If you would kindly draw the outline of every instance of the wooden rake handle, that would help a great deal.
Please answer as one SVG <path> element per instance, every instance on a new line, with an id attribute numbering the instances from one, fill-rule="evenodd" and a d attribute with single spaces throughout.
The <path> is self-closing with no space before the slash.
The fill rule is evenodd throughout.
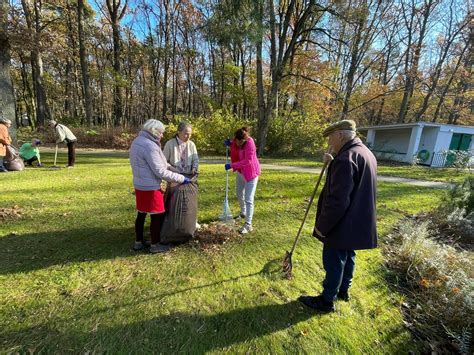
<path id="1" fill-rule="evenodd" d="M 290 253 L 292 255 L 295 248 L 306 220 L 308 214 L 311 206 L 316 194 L 320 184 L 325 171 L 328 165 L 327 161 L 323 166 L 316 184 L 309 202 L 307 207 L 301 224 L 294 242 Z"/>

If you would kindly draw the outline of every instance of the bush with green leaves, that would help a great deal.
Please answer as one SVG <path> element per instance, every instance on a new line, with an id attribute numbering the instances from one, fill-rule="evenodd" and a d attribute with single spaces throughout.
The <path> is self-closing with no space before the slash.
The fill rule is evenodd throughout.
<path id="1" fill-rule="evenodd" d="M 387 242 L 384 247 L 384 251 L 387 257 L 386 263 L 389 268 L 396 270 L 397 274 L 398 285 L 408 295 L 405 304 L 410 323 L 415 329 L 415 333 L 420 335 L 431 343 L 435 342 L 449 347 L 462 353 L 470 353 L 472 329 L 474 322 L 474 280 L 473 276 L 474 260 L 472 252 L 466 251 L 459 251 L 452 247 L 435 241 L 437 237 L 429 221 L 422 222 L 412 219 L 403 221 L 387 238 Z"/>
<path id="2" fill-rule="evenodd" d="M 164 142 L 173 137 L 176 133 L 179 122 L 186 121 L 193 125 L 193 132 L 192 139 L 195 143 L 199 152 L 225 154 L 225 146 L 223 142 L 227 137 L 232 139 L 236 130 L 243 126 L 248 126 L 251 128 L 254 126 L 253 122 L 245 121 L 228 111 L 224 110 L 212 110 L 209 116 L 201 116 L 194 118 L 190 118 L 183 116 L 176 116 L 167 126 L 164 139 Z M 255 138 L 256 130 L 251 129 L 251 135 Z"/>
<path id="3" fill-rule="evenodd" d="M 322 133 L 326 125 L 322 118 L 315 114 L 306 114 L 296 111 L 290 112 L 282 112 L 271 119 L 267 143 L 268 152 L 278 155 L 312 155 L 321 150 L 324 149 L 326 140 L 323 138 Z"/>

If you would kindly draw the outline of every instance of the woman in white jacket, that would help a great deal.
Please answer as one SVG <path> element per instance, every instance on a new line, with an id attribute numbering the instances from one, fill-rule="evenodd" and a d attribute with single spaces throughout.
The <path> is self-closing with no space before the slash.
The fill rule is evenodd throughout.
<path id="1" fill-rule="evenodd" d="M 195 144 L 190 140 L 192 133 L 192 126 L 187 122 L 179 122 L 178 131 L 175 137 L 166 142 L 163 152 L 168 162 L 175 170 L 177 172 L 186 176 L 196 175 L 198 173 L 199 163 L 199 158 Z"/>

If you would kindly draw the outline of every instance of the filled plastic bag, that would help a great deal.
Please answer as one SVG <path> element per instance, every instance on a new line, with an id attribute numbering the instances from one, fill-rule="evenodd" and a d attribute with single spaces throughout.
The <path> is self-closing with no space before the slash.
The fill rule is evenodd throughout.
<path id="1" fill-rule="evenodd" d="M 18 149 L 11 145 L 7 145 L 6 148 L 6 155 L 4 158 L 4 165 L 8 171 L 22 171 L 24 168 L 24 163 L 22 159 L 20 158 Z"/>
<path id="2" fill-rule="evenodd" d="M 165 204 L 166 210 L 162 226 L 160 239 L 162 243 L 181 243 L 186 242 L 193 238 L 196 227 L 198 202 L 198 187 L 195 181 L 190 183 L 173 186 L 169 184 L 166 193 Z"/>

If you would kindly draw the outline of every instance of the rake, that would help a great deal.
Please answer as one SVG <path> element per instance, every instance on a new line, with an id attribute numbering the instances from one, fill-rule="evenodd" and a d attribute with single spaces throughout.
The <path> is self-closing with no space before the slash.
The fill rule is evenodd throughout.
<path id="1" fill-rule="evenodd" d="M 321 171 L 313 192 L 305 212 L 302 222 L 298 231 L 292 247 L 290 252 L 286 251 L 286 254 L 283 263 L 283 272 L 288 280 L 292 278 L 292 271 L 293 267 L 292 260 L 292 256 L 304 225 L 311 206 L 320 184 L 328 163 L 326 162 L 323 167 Z"/>
<path id="2" fill-rule="evenodd" d="M 60 167 L 56 165 L 57 163 L 58 146 L 58 144 L 56 144 L 55 151 L 54 161 L 54 165 L 49 168 L 55 170 L 57 169 L 60 169 Z"/>
<path id="3" fill-rule="evenodd" d="M 228 221 L 233 219 L 232 213 L 231 213 L 228 201 L 228 196 L 229 182 L 228 184 L 229 176 L 229 170 L 226 170 L 226 180 L 225 193 L 225 197 L 223 205 L 223 209 L 219 219 L 222 221 Z M 226 165 L 228 162 L 228 156 L 229 148 L 230 147 L 226 146 Z"/>

